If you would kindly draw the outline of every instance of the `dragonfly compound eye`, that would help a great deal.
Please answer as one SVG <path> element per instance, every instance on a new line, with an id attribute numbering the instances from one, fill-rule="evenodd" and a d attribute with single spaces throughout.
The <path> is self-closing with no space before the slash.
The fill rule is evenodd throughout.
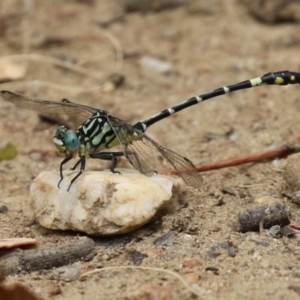
<path id="1" fill-rule="evenodd" d="M 71 151 L 77 151 L 80 145 L 80 141 L 78 137 L 75 133 L 75 132 L 71 130 L 67 130 L 64 135 L 64 142 L 67 149 Z"/>
<path id="2" fill-rule="evenodd" d="M 64 138 L 65 133 L 67 130 L 67 128 L 66 127 L 62 125 L 63 126 L 59 126 L 56 131 L 55 134 L 54 138 L 56 138 L 60 140 L 63 140 Z"/>
<path id="3" fill-rule="evenodd" d="M 59 126 L 55 133 L 53 140 L 54 144 L 58 147 L 63 147 L 64 145 L 65 133 L 67 130 L 68 129 L 64 126 Z"/>

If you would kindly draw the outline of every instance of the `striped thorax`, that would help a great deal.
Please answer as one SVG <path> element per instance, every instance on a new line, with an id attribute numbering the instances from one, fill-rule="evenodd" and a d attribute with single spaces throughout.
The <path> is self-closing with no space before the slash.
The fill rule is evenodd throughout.
<path id="1" fill-rule="evenodd" d="M 84 156 L 82 155 L 89 157 L 90 154 L 97 153 L 105 149 L 108 149 L 120 144 L 118 139 L 109 121 L 107 113 L 100 110 L 96 112 L 81 125 L 78 128 L 76 132 L 66 128 L 65 126 L 59 126 L 57 130 L 53 139 L 54 143 L 62 155 L 74 157 L 77 153 L 79 157 Z"/>
<path id="2" fill-rule="evenodd" d="M 104 149 L 108 149 L 114 147 L 119 143 L 114 130 L 111 125 L 109 121 L 109 115 L 105 112 L 100 110 L 95 113 L 86 121 L 79 127 L 76 133 L 79 137 L 81 142 L 89 151 L 89 153 L 98 153 Z"/>

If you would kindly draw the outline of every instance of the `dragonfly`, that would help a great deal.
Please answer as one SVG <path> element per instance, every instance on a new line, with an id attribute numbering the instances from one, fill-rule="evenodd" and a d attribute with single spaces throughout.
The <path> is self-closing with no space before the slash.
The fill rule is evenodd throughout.
<path id="1" fill-rule="evenodd" d="M 184 180 L 186 184 L 195 188 L 200 188 L 202 184 L 202 179 L 195 165 L 187 158 L 161 145 L 145 134 L 148 127 L 180 111 L 209 99 L 235 91 L 266 85 L 277 85 L 300 84 L 300 73 L 288 71 L 279 71 L 277 72 L 271 72 L 264 75 L 219 88 L 203 94 L 195 96 L 148 118 L 133 125 L 123 120 L 111 115 L 106 111 L 72 102 L 66 99 L 59 101 L 52 101 L 29 97 L 22 94 L 4 90 L 0 92 L 2 98 L 20 107 L 36 111 L 45 114 L 49 114 L 73 116 L 79 116 L 85 120 L 75 131 L 68 128 L 64 125 L 58 127 L 53 138 L 53 142 L 61 154 L 65 156 L 60 165 L 60 179 L 58 183 L 58 189 L 63 179 L 63 166 L 72 159 L 78 156 L 79 159 L 71 170 L 75 170 L 80 164 L 79 171 L 72 179 L 67 190 L 69 191 L 72 185 L 85 169 L 86 163 L 86 158 L 98 159 L 111 161 L 110 171 L 113 173 L 121 173 L 115 170 L 119 157 L 124 156 L 136 170 L 145 175 L 150 176 L 156 172 L 156 166 L 154 153 L 157 152 L 174 168 L 179 176 Z M 122 151 L 109 151 L 117 145 L 122 145 Z"/>

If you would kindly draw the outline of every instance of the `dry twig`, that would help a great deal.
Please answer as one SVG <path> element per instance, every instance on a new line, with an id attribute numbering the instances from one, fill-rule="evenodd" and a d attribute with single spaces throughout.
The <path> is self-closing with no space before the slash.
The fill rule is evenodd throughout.
<path id="1" fill-rule="evenodd" d="M 0 258 L 0 269 L 4 271 L 5 275 L 13 274 L 17 273 L 21 271 L 34 271 L 44 269 L 49 269 L 54 267 L 58 267 L 69 264 L 84 258 L 90 258 L 93 254 L 94 249 L 95 245 L 92 239 L 84 237 L 78 239 L 73 242 L 66 245 L 62 245 L 44 249 L 21 250 L 17 250 L 12 252 L 8 252 Z"/>
<path id="2" fill-rule="evenodd" d="M 277 158 L 283 158 L 289 155 L 294 153 L 299 152 L 299 148 L 294 147 L 286 145 L 281 146 L 275 149 L 259 153 L 246 155 L 244 156 L 228 159 L 215 162 L 198 165 L 196 167 L 199 172 L 209 171 L 229 167 L 236 166 L 248 163 L 260 162 L 262 161 L 271 160 Z M 165 169 L 167 170 L 162 170 L 157 173 L 165 175 L 176 175 L 177 171 L 173 169 Z"/>

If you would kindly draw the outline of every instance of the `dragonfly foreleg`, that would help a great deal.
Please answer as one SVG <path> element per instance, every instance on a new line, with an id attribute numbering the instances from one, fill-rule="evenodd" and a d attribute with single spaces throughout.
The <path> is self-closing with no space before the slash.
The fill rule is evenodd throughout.
<path id="1" fill-rule="evenodd" d="M 73 157 L 69 156 L 67 157 L 61 162 L 60 167 L 60 179 L 58 183 L 57 187 L 60 188 L 60 183 L 62 182 L 63 178 L 63 165 L 68 162 L 68 161 L 72 159 L 72 158 Z"/>
<path id="2" fill-rule="evenodd" d="M 73 179 L 72 179 L 68 188 L 67 191 L 69 191 L 72 185 L 77 178 L 81 175 L 85 168 L 86 158 L 85 156 L 81 156 L 79 160 L 75 165 L 74 167 L 76 168 L 80 163 L 80 170 Z"/>

